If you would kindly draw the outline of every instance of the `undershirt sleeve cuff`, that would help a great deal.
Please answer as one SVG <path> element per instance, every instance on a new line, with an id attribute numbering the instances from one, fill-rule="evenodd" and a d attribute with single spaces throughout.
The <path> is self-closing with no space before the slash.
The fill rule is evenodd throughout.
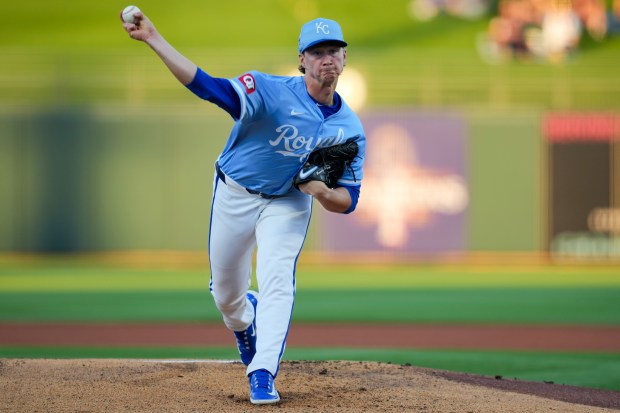
<path id="1" fill-rule="evenodd" d="M 338 185 L 339 187 L 343 187 L 348 190 L 349 193 L 351 198 L 351 204 L 349 208 L 345 211 L 344 210 L 343 214 L 348 214 L 354 211 L 357 205 L 361 186 L 356 186 Z"/>

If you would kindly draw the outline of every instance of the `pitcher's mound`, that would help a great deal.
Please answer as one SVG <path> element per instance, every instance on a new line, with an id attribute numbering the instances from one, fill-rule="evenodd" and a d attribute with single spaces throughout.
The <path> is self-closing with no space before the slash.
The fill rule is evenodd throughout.
<path id="1" fill-rule="evenodd" d="M 83 360 L 1 359 L 0 364 L 0 412 L 169 412 L 256 412 L 259 408 L 284 412 L 422 412 L 432 413 L 453 412 L 499 413 L 550 412 L 609 412 L 620 407 L 620 393 L 540 383 L 458 374 L 441 371 L 382 363 L 333 361 L 329 362 L 293 361 L 283 362 L 276 383 L 282 401 L 274 406 L 257 407 L 250 404 L 245 368 L 240 362 L 229 363 L 182 360 L 161 361 L 93 359 Z"/>

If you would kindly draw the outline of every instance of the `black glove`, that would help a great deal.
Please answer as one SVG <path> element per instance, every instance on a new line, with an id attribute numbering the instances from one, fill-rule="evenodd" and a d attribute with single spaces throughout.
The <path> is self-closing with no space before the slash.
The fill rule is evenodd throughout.
<path id="1" fill-rule="evenodd" d="M 301 184 L 314 180 L 323 182 L 330 188 L 334 188 L 340 178 L 343 174 L 346 168 L 350 168 L 350 164 L 358 153 L 359 148 L 357 142 L 356 142 L 360 135 L 347 139 L 344 143 L 323 148 L 317 149 L 310 154 L 306 163 L 294 178 L 293 183 L 296 188 Z"/>

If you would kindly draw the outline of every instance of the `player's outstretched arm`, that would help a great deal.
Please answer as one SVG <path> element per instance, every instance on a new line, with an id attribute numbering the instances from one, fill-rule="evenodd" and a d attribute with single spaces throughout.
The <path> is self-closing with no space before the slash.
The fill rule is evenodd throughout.
<path id="1" fill-rule="evenodd" d="M 173 47 L 160 35 L 151 21 L 141 12 L 134 14 L 134 23 L 123 23 L 123 26 L 131 38 L 144 42 L 150 46 L 173 74 L 182 84 L 186 85 L 193 81 L 198 66 L 184 56 Z"/>
<path id="2" fill-rule="evenodd" d="M 352 200 L 348 190 L 342 187 L 338 187 L 334 189 L 330 189 L 326 184 L 320 181 L 309 181 L 309 182 L 299 185 L 299 189 L 306 194 L 311 195 L 321 204 L 323 208 L 330 212 L 341 213 L 345 212 L 351 205 Z"/>

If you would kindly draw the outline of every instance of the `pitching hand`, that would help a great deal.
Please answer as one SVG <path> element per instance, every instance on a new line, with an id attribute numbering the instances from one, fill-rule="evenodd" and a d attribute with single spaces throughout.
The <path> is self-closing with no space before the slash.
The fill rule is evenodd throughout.
<path id="1" fill-rule="evenodd" d="M 123 27 L 127 32 L 131 38 L 141 41 L 145 41 L 147 40 L 156 33 L 156 29 L 150 20 L 141 12 L 137 12 L 134 16 L 135 23 L 123 23 Z"/>

